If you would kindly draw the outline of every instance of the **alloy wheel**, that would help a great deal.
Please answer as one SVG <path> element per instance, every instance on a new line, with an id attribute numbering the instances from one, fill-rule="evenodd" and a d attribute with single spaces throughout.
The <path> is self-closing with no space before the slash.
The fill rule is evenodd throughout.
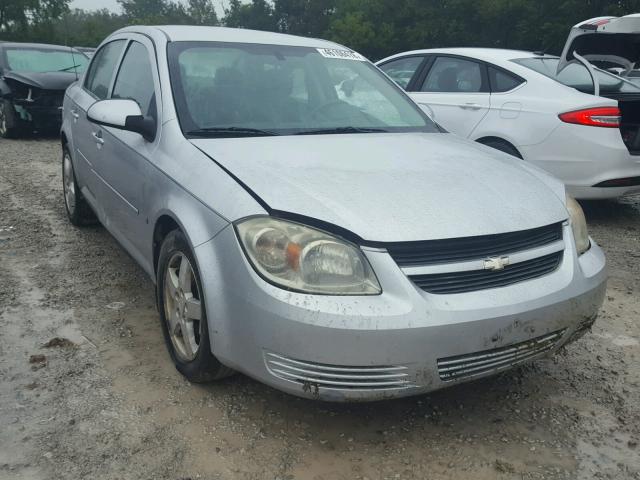
<path id="1" fill-rule="evenodd" d="M 76 197 L 74 176 L 73 167 L 69 153 L 65 151 L 63 158 L 63 184 L 65 203 L 68 211 L 70 215 L 73 215 L 76 207 Z"/>
<path id="2" fill-rule="evenodd" d="M 201 297 L 193 268 L 189 260 L 183 252 L 176 252 L 171 257 L 166 268 L 164 282 L 164 310 L 168 331 L 177 356 L 183 361 L 190 362 L 196 358 L 200 346 L 202 313 Z"/>

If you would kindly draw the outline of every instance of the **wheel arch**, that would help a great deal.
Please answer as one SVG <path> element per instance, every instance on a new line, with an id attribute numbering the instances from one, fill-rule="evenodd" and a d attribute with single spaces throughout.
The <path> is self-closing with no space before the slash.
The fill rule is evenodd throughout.
<path id="1" fill-rule="evenodd" d="M 492 143 L 501 143 L 511 148 L 516 151 L 521 159 L 524 158 L 521 151 L 517 147 L 514 143 L 502 137 L 493 135 L 489 135 L 483 136 L 474 140 L 477 142 L 487 146 Z"/>
<path id="2" fill-rule="evenodd" d="M 182 209 L 171 209 L 165 208 L 158 212 L 153 223 L 152 243 L 151 247 L 153 272 L 154 278 L 157 273 L 160 251 L 163 241 L 171 231 L 178 230 L 182 232 L 187 240 L 189 246 L 198 262 L 196 248 L 213 237 L 229 223 L 198 202 L 199 208 L 194 208 L 193 203 L 190 207 L 184 204 Z"/>

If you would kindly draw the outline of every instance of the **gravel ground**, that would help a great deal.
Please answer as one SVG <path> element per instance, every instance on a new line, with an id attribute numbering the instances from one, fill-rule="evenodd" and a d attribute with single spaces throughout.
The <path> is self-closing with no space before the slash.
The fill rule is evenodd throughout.
<path id="1" fill-rule="evenodd" d="M 102 227 L 75 229 L 66 220 L 61 193 L 60 148 L 54 138 L 0 142 L 0 479 L 313 479 L 586 479 L 593 478 L 640 479 L 640 346 L 640 196 L 621 201 L 584 204 L 592 235 L 607 252 L 611 275 L 605 305 L 592 332 L 556 356 L 495 377 L 420 397 L 369 404 L 333 405 L 294 398 L 239 375 L 210 386 L 189 385 L 175 370 L 164 347 L 151 282 Z"/>

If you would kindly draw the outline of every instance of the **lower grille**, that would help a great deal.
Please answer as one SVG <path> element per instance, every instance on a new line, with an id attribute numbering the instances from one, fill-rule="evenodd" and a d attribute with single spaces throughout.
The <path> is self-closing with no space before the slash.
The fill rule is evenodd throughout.
<path id="1" fill-rule="evenodd" d="M 265 359 L 267 367 L 272 374 L 279 378 L 300 383 L 304 387 L 312 389 L 318 388 L 343 389 L 376 389 L 380 390 L 406 388 L 414 386 L 408 378 L 408 366 L 365 366 L 359 367 L 322 364 L 292 359 L 284 356 L 272 353 L 265 353 Z"/>
<path id="2" fill-rule="evenodd" d="M 564 253 L 560 251 L 551 254 L 507 266 L 502 270 L 478 270 L 409 276 L 409 278 L 420 288 L 430 293 L 441 294 L 453 294 L 500 287 L 505 286 L 539 277 L 552 272 L 559 266 Z"/>
<path id="3" fill-rule="evenodd" d="M 566 330 L 564 329 L 537 338 L 508 346 L 484 351 L 438 359 L 437 362 L 440 380 L 451 381 L 506 369 L 522 363 L 554 348 Z"/>

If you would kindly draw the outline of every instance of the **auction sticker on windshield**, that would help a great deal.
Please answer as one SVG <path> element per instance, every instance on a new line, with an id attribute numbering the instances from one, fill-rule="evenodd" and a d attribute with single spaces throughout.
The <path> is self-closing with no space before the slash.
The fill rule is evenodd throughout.
<path id="1" fill-rule="evenodd" d="M 327 58 L 341 59 L 362 61 L 366 61 L 365 57 L 357 53 L 352 51 L 339 49 L 317 48 L 317 51 L 323 56 Z"/>

